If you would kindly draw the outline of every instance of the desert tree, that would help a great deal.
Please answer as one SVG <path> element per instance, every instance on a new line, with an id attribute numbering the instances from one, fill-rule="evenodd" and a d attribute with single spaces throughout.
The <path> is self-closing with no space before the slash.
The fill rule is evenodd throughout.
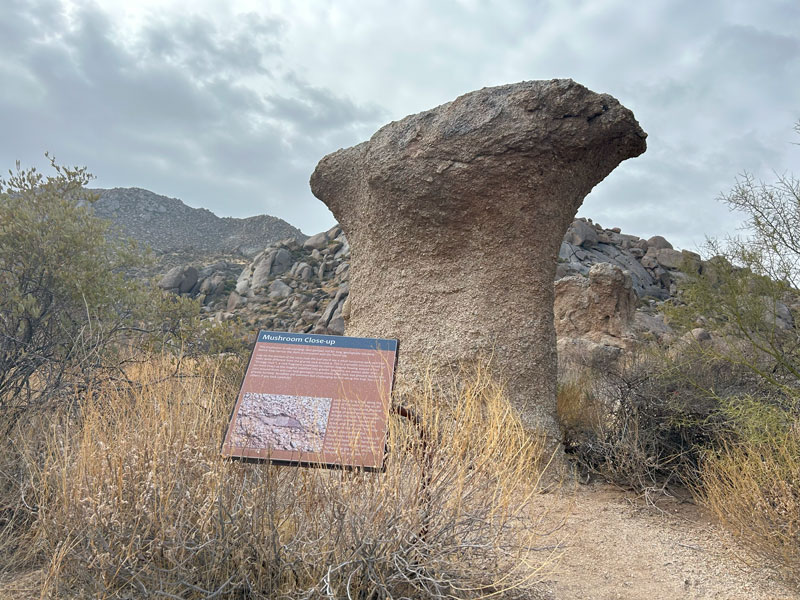
<path id="1" fill-rule="evenodd" d="M 736 181 L 731 191 L 721 194 L 719 200 L 744 217 L 741 234 L 722 239 L 708 239 L 706 249 L 709 259 L 699 266 L 694 266 L 682 287 L 679 303 L 668 313 L 674 321 L 689 327 L 701 324 L 714 332 L 721 342 L 708 350 L 714 356 L 745 367 L 792 404 L 800 400 L 800 256 L 800 182 L 794 174 L 776 174 L 774 182 L 759 181 L 752 174 L 744 173 Z M 800 134 L 800 122 L 795 128 Z"/>
<path id="2" fill-rule="evenodd" d="M 67 388 L 87 387 L 99 377 L 123 376 L 122 369 L 133 348 L 176 345 L 180 348 L 188 325 L 197 325 L 199 310 L 194 302 L 174 296 L 170 298 L 131 275 L 131 269 L 141 265 L 142 256 L 133 243 L 123 239 L 112 230 L 109 223 L 96 217 L 91 208 L 97 197 L 86 186 L 92 178 L 85 167 L 64 167 L 51 158 L 52 174 L 45 176 L 35 168 L 10 170 L 7 177 L 0 180 L 0 405 L 6 426 L 28 408 L 55 402 Z"/>

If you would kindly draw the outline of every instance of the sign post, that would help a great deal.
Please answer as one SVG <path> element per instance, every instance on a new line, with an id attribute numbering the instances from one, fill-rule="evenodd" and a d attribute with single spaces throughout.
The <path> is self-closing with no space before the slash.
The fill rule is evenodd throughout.
<path id="1" fill-rule="evenodd" d="M 383 464 L 397 346 L 397 340 L 260 331 L 230 421 L 222 447 L 223 456 L 261 460 L 287 464 L 360 467 L 380 469 Z"/>

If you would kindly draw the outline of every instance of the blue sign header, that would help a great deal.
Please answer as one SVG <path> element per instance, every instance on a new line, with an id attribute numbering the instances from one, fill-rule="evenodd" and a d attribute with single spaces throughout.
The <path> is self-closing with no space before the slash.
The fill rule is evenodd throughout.
<path id="1" fill-rule="evenodd" d="M 397 340 L 391 339 L 364 338 L 298 333 L 277 332 L 261 330 L 258 336 L 258 343 L 278 343 L 324 347 L 379 350 L 393 352 L 397 350 Z"/>

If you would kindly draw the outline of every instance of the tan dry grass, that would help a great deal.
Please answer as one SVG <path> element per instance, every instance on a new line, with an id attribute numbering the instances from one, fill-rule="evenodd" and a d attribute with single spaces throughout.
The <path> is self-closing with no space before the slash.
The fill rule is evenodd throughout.
<path id="1" fill-rule="evenodd" d="M 559 382 L 557 394 L 557 414 L 558 420 L 567 437 L 578 435 L 583 432 L 600 430 L 608 413 L 593 393 L 589 371 L 576 372 L 572 377 Z"/>
<path id="2" fill-rule="evenodd" d="M 542 545 L 538 520 L 530 518 L 529 500 L 537 490 L 541 445 L 526 434 L 499 387 L 479 371 L 448 390 L 424 389 L 412 399 L 424 434 L 408 420 L 392 417 L 388 453 L 385 473 L 255 465 L 225 460 L 218 453 L 240 371 L 215 360 L 197 361 L 185 378 L 172 378 L 170 361 L 159 359 L 132 368 L 127 376 L 143 385 L 138 391 L 108 387 L 78 399 L 82 405 L 78 418 L 63 410 L 44 419 L 19 425 L 3 461 L 2 483 L 4 526 L 0 541 L 6 573 L 42 568 L 41 597 L 286 598 L 467 598 L 520 596 L 531 591 L 550 561 L 549 553 L 530 553 L 530 548 Z"/>
<path id="3" fill-rule="evenodd" d="M 796 423 L 794 427 L 779 435 L 775 435 L 767 442 L 738 444 L 708 456 L 701 466 L 701 487 L 698 492 L 702 500 L 720 521 L 747 549 L 748 554 L 740 557 L 748 561 L 764 559 L 779 568 L 794 585 L 800 586 L 800 423 Z"/>

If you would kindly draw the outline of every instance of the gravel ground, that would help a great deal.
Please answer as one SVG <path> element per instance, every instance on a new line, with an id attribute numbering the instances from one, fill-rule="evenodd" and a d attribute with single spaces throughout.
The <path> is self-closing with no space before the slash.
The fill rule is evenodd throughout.
<path id="1" fill-rule="evenodd" d="M 579 485 L 569 492 L 563 491 L 542 496 L 543 505 L 551 508 L 553 516 L 567 514 L 564 525 L 551 535 L 551 543 L 562 544 L 563 552 L 554 572 L 543 585 L 543 598 L 555 600 L 655 600 L 666 599 L 800 600 L 800 593 L 784 586 L 776 574 L 765 565 L 747 565 L 741 558 L 744 554 L 729 535 L 714 524 L 708 514 L 689 500 L 668 498 L 657 502 L 657 506 L 649 505 L 618 489 L 605 484 Z"/>

